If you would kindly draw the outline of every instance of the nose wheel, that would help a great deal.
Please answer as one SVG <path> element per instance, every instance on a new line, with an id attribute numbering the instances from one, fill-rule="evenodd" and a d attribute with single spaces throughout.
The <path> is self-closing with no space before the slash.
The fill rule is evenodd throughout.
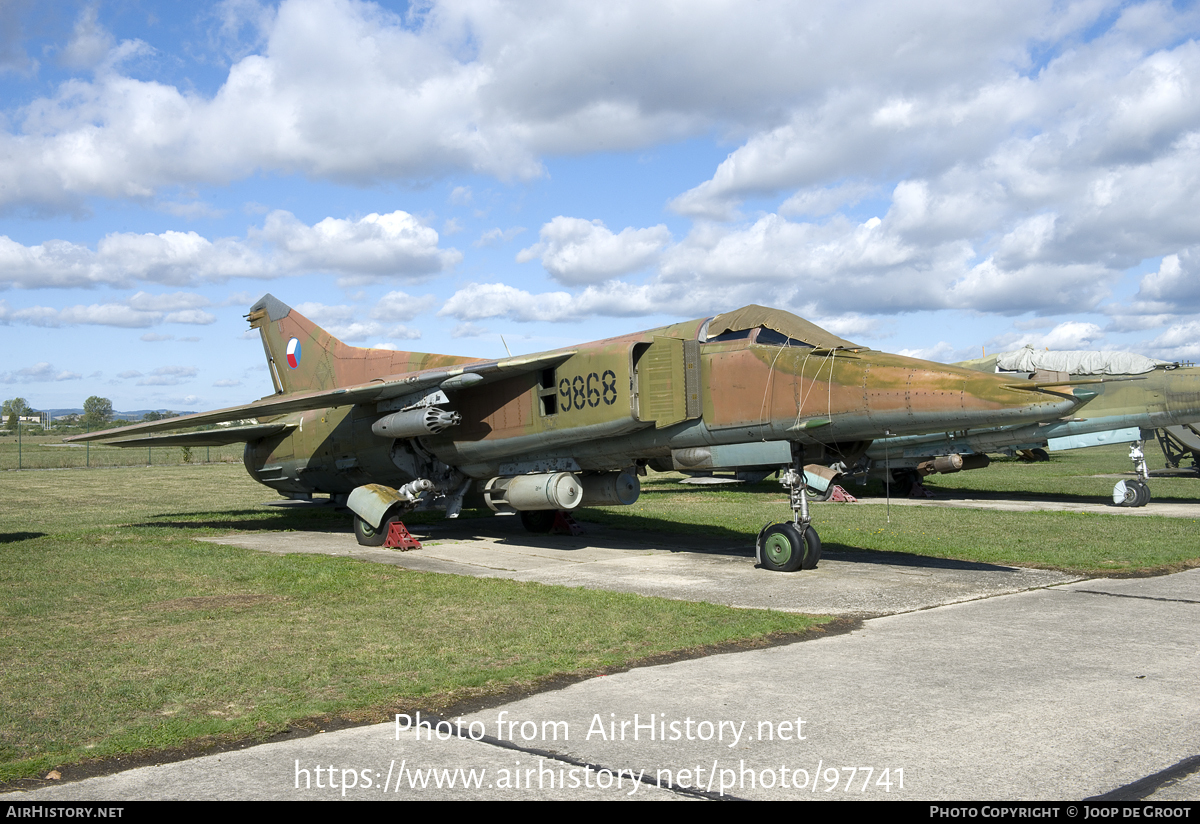
<path id="1" fill-rule="evenodd" d="M 763 567 L 772 571 L 791 572 L 802 569 L 812 569 L 816 567 L 821 555 L 821 542 L 816 532 L 810 525 L 803 530 L 791 523 L 769 525 L 764 531 L 761 541 L 761 559 Z"/>
<path id="2" fill-rule="evenodd" d="M 791 572 L 803 569 L 815 569 L 820 559 L 822 547 L 818 534 L 811 524 L 811 517 L 808 509 L 807 488 L 802 467 L 798 464 L 781 475 L 780 482 L 789 492 L 789 499 L 793 513 L 793 523 L 770 524 L 760 532 L 756 545 L 756 556 L 763 568 L 774 571 Z"/>

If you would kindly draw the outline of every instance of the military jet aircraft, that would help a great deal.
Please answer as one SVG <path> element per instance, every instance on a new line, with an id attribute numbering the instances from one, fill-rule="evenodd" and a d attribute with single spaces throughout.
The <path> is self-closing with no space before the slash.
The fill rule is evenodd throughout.
<path id="1" fill-rule="evenodd" d="M 1132 443 L 1130 454 L 1137 478 L 1116 483 L 1112 499 L 1118 506 L 1144 506 L 1151 498 L 1143 444 L 1161 430 L 1200 446 L 1187 424 L 1200 421 L 1200 369 L 1154 360 L 1134 353 L 1105 351 L 1044 351 L 1029 348 L 968 361 L 956 365 L 1017 379 L 1062 380 L 1077 385 L 1076 395 L 1093 397 L 1076 417 L 1025 425 L 950 431 L 876 441 L 848 474 L 876 473 L 886 465 L 907 487 L 923 475 L 985 467 L 989 463 L 986 453 L 1028 451 L 1044 455 L 1044 449 L 1066 450 L 1110 443 Z"/>
<path id="2" fill-rule="evenodd" d="M 549 352 L 493 360 L 360 348 L 345 345 L 270 294 L 253 305 L 247 319 L 261 333 L 275 394 L 245 405 L 77 436 L 68 440 L 107 440 L 123 446 L 245 444 L 245 466 L 254 479 L 290 497 L 345 496 L 360 544 L 381 545 L 405 511 L 439 508 L 455 518 L 473 486 L 495 512 L 519 512 L 527 529 L 548 532 L 556 513 L 587 505 L 631 504 L 640 495 L 639 473 L 652 458 L 690 469 L 769 463 L 792 468 L 781 478 L 790 491 L 794 519 L 763 529 L 756 546 L 758 560 L 768 569 L 787 571 L 816 566 L 820 540 L 810 523 L 802 466 L 807 463 L 857 459 L 877 437 L 1028 423 L 1069 415 L 1082 401 L 1054 382 L 1019 380 L 868 350 L 784 311 L 751 305 L 728 313 Z M 250 424 L 166 436 L 159 431 L 247 420 Z"/>

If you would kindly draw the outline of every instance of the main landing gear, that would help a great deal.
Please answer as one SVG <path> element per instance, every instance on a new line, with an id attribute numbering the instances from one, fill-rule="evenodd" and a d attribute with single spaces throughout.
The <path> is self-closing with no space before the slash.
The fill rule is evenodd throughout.
<path id="1" fill-rule="evenodd" d="M 568 512 L 560 510 L 528 510 L 520 512 L 520 520 L 526 531 L 537 534 L 568 534 L 573 536 L 583 534 L 583 529 Z"/>
<path id="2" fill-rule="evenodd" d="M 420 542 L 409 533 L 401 520 L 402 513 L 397 512 L 383 519 L 379 528 L 372 527 L 368 522 L 356 515 L 354 519 L 354 530 L 358 543 L 363 546 L 377 547 L 381 546 L 403 550 L 422 548 Z"/>
<path id="3" fill-rule="evenodd" d="M 399 521 L 401 515 L 397 513 L 384 518 L 379 527 L 374 527 L 358 515 L 354 515 L 354 531 L 358 543 L 363 546 L 379 547 L 383 545 L 387 537 L 391 523 Z"/>
<path id="4" fill-rule="evenodd" d="M 789 498 L 793 514 L 793 522 L 768 525 L 760 531 L 756 544 L 756 557 L 763 568 L 774 571 L 791 572 L 802 569 L 815 569 L 820 559 L 822 548 L 818 534 L 811 524 L 811 517 L 808 509 L 807 488 L 802 467 L 798 464 L 781 475 L 780 482 L 789 492 Z"/>

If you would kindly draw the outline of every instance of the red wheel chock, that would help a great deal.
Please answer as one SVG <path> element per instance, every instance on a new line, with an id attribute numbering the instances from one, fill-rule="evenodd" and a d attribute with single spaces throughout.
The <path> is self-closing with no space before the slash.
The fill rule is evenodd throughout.
<path id="1" fill-rule="evenodd" d="M 400 550 L 418 549 L 422 546 L 419 541 L 410 534 L 402 522 L 398 521 L 392 521 L 389 526 L 388 534 L 383 545 L 384 547 L 402 549 Z"/>
<path id="2" fill-rule="evenodd" d="M 829 500 L 836 502 L 842 502 L 853 503 L 857 502 L 857 498 L 849 493 L 842 486 L 834 486 L 833 493 Z"/>
<path id="3" fill-rule="evenodd" d="M 572 517 L 569 513 L 559 510 L 556 514 L 555 519 L 549 534 L 568 534 L 574 536 L 582 534 L 584 530 Z"/>

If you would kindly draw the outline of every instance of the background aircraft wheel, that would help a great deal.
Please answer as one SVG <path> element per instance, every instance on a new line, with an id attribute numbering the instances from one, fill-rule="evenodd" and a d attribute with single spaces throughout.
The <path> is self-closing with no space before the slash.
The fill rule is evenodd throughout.
<path id="1" fill-rule="evenodd" d="M 557 510 L 527 510 L 520 512 L 521 523 L 528 532 L 544 534 L 549 533 L 554 526 Z"/>
<path id="2" fill-rule="evenodd" d="M 1035 448 L 1029 451 L 1036 462 L 1045 462 L 1050 460 L 1050 457 L 1046 450 L 1039 448 Z"/>
<path id="3" fill-rule="evenodd" d="M 376 547 L 383 545 L 386 540 L 390 526 L 397 516 L 389 516 L 384 518 L 378 529 L 374 527 L 355 514 L 354 521 L 354 530 L 357 541 L 360 545 Z"/>
<path id="4" fill-rule="evenodd" d="M 897 469 L 891 471 L 891 480 L 884 479 L 885 486 L 889 488 L 889 494 L 893 497 L 906 497 L 910 495 L 915 484 L 919 482 L 921 476 L 916 471 L 909 469 Z"/>
<path id="5" fill-rule="evenodd" d="M 801 568 L 809 553 L 807 542 L 795 525 L 790 523 L 770 525 L 764 532 L 763 538 L 762 559 L 763 567 L 773 571 L 792 572 Z M 816 533 L 810 527 L 805 533 L 815 537 Z"/>
<path id="6" fill-rule="evenodd" d="M 830 500 L 834 493 L 835 484 L 830 483 L 824 492 L 818 492 L 809 487 L 809 496 L 810 500 L 818 502 L 825 502 Z"/>
<path id="7" fill-rule="evenodd" d="M 1121 480 L 1114 486 L 1112 498 L 1115 505 L 1120 506 L 1129 507 L 1136 506 L 1139 495 L 1136 485 L 1137 481 L 1127 481 Z"/>

